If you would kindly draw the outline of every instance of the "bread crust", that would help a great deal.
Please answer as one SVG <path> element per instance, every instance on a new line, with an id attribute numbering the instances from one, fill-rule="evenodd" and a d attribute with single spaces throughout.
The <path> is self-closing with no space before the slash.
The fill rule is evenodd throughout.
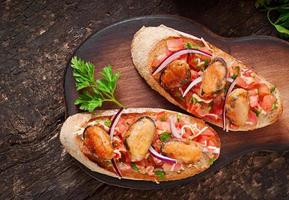
<path id="1" fill-rule="evenodd" d="M 150 66 L 151 60 L 152 55 L 151 54 L 154 49 L 158 43 L 170 37 L 178 37 L 189 38 L 195 40 L 200 40 L 200 39 L 192 35 L 187 34 L 165 26 L 161 25 L 157 27 L 142 27 L 134 36 L 131 46 L 131 54 L 133 62 L 140 75 L 141 75 L 152 88 L 158 92 L 170 102 L 179 107 L 187 111 L 184 107 L 180 104 L 161 86 L 159 82 L 154 79 Z M 274 92 L 275 94 L 277 107 L 278 108 L 266 115 L 262 115 L 258 118 L 258 122 L 255 128 L 249 125 L 245 125 L 237 128 L 231 128 L 228 130 L 235 131 L 246 131 L 264 127 L 276 122 L 282 113 L 283 109 L 279 90 L 276 88 Z M 208 42 L 207 43 L 211 48 L 214 55 L 223 58 L 227 64 L 233 63 L 237 63 L 242 68 L 247 68 L 244 64 L 230 55 L 218 48 Z M 267 86 L 271 87 L 273 86 L 270 82 L 266 81 L 264 77 L 257 75 Z M 217 123 L 211 120 L 205 120 L 217 126 L 222 127 L 222 123 Z"/>
<path id="2" fill-rule="evenodd" d="M 86 157 L 82 152 L 80 148 L 79 142 L 76 135 L 77 131 L 91 119 L 100 116 L 111 116 L 117 113 L 119 110 L 107 110 L 103 111 L 96 111 L 98 112 L 93 114 L 91 113 L 79 113 L 69 117 L 64 123 L 61 129 L 60 136 L 60 140 L 62 144 L 70 155 L 76 159 L 92 171 L 110 176 L 112 177 L 119 178 L 116 174 L 109 171 L 97 165 L 97 163 L 93 162 Z M 180 173 L 173 172 L 166 175 L 167 178 L 162 181 L 178 180 L 190 177 L 203 171 L 208 168 L 202 168 L 194 167 L 188 168 Z M 154 108 L 131 108 L 123 110 L 123 113 L 135 113 L 154 112 L 158 113 L 164 111 L 172 114 L 177 112 L 162 109 Z M 205 153 L 202 153 L 202 157 L 200 162 L 208 163 L 208 159 L 209 159 Z M 150 179 L 142 179 L 124 176 L 123 179 L 137 180 L 154 181 Z M 199 123 L 206 124 L 201 120 L 187 115 L 183 115 L 190 118 Z M 214 132 L 217 138 L 218 137 L 216 132 Z"/>

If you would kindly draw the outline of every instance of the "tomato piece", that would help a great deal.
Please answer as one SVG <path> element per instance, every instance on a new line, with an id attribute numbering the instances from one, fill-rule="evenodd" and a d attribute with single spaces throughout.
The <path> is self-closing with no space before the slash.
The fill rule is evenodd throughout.
<path id="1" fill-rule="evenodd" d="M 175 39 L 171 39 L 167 40 L 167 46 L 169 51 L 177 51 L 183 49 L 184 49 L 184 43 L 182 38 L 173 38 Z"/>
<path id="2" fill-rule="evenodd" d="M 255 126 L 258 120 L 257 115 L 256 117 L 256 113 L 251 110 L 250 110 L 248 114 L 248 118 L 250 122 L 252 122 Z"/>
<path id="3" fill-rule="evenodd" d="M 181 56 L 177 59 L 179 60 L 183 60 L 187 62 L 188 54 L 185 54 Z"/>
<path id="4" fill-rule="evenodd" d="M 218 115 L 222 115 L 223 111 L 224 100 L 223 99 L 221 96 L 218 96 L 218 97 L 214 99 L 212 108 L 211 113 Z"/>
<path id="5" fill-rule="evenodd" d="M 215 136 L 214 132 L 209 128 L 207 128 L 202 134 L 202 135 L 207 136 Z"/>
<path id="6" fill-rule="evenodd" d="M 271 111 L 272 109 L 273 104 L 275 103 L 276 99 L 274 96 L 270 95 L 265 95 L 267 96 L 264 96 L 260 104 L 262 108 L 266 111 Z"/>
<path id="7" fill-rule="evenodd" d="M 259 84 L 258 80 L 257 82 L 253 77 L 237 77 L 237 85 L 243 88 L 248 89 L 256 88 Z"/>
<path id="8" fill-rule="evenodd" d="M 191 74 L 191 76 L 192 80 L 197 79 L 195 78 L 199 77 L 199 73 L 198 72 L 194 70 L 190 70 Z"/>
<path id="9" fill-rule="evenodd" d="M 264 84 L 261 84 L 258 89 L 259 96 L 262 97 L 263 97 L 270 94 L 271 92 L 268 86 Z"/>
<path id="10" fill-rule="evenodd" d="M 198 57 L 194 54 L 189 54 L 188 59 L 188 63 L 192 69 L 197 69 L 197 67 L 198 61 L 197 63 L 195 59 Z"/>
<path id="11" fill-rule="evenodd" d="M 257 107 L 258 106 L 259 96 L 257 95 L 253 95 L 255 96 L 249 96 L 250 107 Z"/>
<path id="12" fill-rule="evenodd" d="M 172 52 L 167 49 L 168 48 L 164 48 L 160 50 L 158 55 L 156 56 L 158 57 L 155 57 L 151 65 L 151 66 L 156 67 L 160 65 L 163 61 L 164 60 L 170 55 L 171 55 Z"/>

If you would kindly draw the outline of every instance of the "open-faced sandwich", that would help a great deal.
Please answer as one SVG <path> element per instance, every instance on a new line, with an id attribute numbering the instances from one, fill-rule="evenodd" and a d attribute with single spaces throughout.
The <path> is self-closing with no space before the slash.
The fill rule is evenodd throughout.
<path id="1" fill-rule="evenodd" d="M 140 74 L 154 90 L 158 92 L 172 103 L 194 115 L 218 126 L 222 127 L 226 130 L 239 131 L 245 131 L 263 127 L 275 122 L 282 112 L 282 106 L 278 89 L 232 56 L 217 48 L 203 39 L 173 29 L 162 25 L 157 27 L 142 27 L 135 35 L 131 47 L 131 51 L 133 62 Z"/>
<path id="2" fill-rule="evenodd" d="M 155 181 L 156 182 L 183 179 L 199 173 L 205 170 L 219 157 L 220 151 L 220 140 L 216 132 L 201 120 L 177 112 L 160 109 L 146 108 L 130 108 L 132 109 L 110 110 L 102 111 L 97 114 L 81 113 L 70 116 L 65 122 L 61 130 L 60 137 L 61 142 L 69 153 L 81 163 L 93 171 L 114 177 L 137 180 Z"/>

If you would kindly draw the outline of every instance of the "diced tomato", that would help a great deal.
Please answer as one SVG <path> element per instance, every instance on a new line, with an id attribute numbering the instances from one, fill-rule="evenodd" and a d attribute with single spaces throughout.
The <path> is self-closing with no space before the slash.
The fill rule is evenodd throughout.
<path id="1" fill-rule="evenodd" d="M 181 56 L 177 59 L 179 60 L 183 60 L 187 62 L 188 54 L 185 54 Z"/>
<path id="2" fill-rule="evenodd" d="M 202 135 L 209 136 L 215 136 L 214 132 L 209 128 L 207 128 L 202 134 Z"/>
<path id="3" fill-rule="evenodd" d="M 171 39 L 167 40 L 167 46 L 169 51 L 177 51 L 183 49 L 184 49 L 184 43 L 182 38 L 173 38 L 175 39 Z"/>
<path id="4" fill-rule="evenodd" d="M 194 70 L 190 70 L 191 74 L 191 76 L 192 80 L 196 79 L 198 76 L 199 78 L 199 76 L 198 72 Z"/>
<path id="5" fill-rule="evenodd" d="M 249 90 L 248 91 L 248 95 L 251 96 L 258 95 L 258 90 L 256 89 L 251 89 Z"/>
<path id="6" fill-rule="evenodd" d="M 223 107 L 224 101 L 222 97 L 220 96 L 218 96 L 218 97 L 214 99 L 212 108 L 211 113 L 218 115 L 222 115 L 223 111 Z"/>
<path id="7" fill-rule="evenodd" d="M 257 107 L 258 105 L 259 96 L 257 95 L 253 95 L 255 96 L 249 96 L 250 107 L 251 105 L 252 109 L 253 107 Z"/>
<path id="8" fill-rule="evenodd" d="M 197 65 L 199 63 L 194 60 L 198 57 L 194 54 L 189 54 L 188 59 L 188 63 L 192 69 L 197 69 Z"/>
<path id="9" fill-rule="evenodd" d="M 266 111 L 271 111 L 272 109 L 272 105 L 275 103 L 276 99 L 273 95 L 267 95 L 265 96 L 264 96 L 260 104 L 262 108 Z"/>
<path id="10" fill-rule="evenodd" d="M 253 123 L 255 125 L 256 124 L 258 119 L 256 115 L 256 113 L 251 110 L 250 109 L 248 116 L 249 121 Z"/>
<path id="11" fill-rule="evenodd" d="M 166 122 L 161 121 L 157 120 L 159 121 L 156 121 L 156 127 L 159 129 L 169 132 L 171 132 L 171 130 L 169 122 L 165 121 Z"/>
<path id="12" fill-rule="evenodd" d="M 170 171 L 179 171 L 181 168 L 182 166 L 183 165 L 179 163 L 173 164 L 165 162 L 162 166 L 163 170 L 167 172 Z"/>
<path id="13" fill-rule="evenodd" d="M 258 89 L 259 96 L 262 97 L 263 97 L 270 94 L 271 93 L 269 87 L 267 85 L 263 84 L 261 84 Z"/>
<path id="14" fill-rule="evenodd" d="M 243 88 L 248 89 L 256 88 L 259 84 L 258 80 L 257 82 L 253 77 L 237 77 L 237 85 Z"/>
<path id="15" fill-rule="evenodd" d="M 158 55 L 153 61 L 151 65 L 154 67 L 156 67 L 160 65 L 163 61 L 163 60 L 169 56 L 172 52 L 167 49 L 168 48 L 162 48 L 164 49 L 160 50 Z"/>

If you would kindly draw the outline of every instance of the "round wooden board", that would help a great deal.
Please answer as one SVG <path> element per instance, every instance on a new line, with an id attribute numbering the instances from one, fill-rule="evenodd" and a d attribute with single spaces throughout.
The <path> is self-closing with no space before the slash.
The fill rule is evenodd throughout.
<path id="1" fill-rule="evenodd" d="M 239 156 L 252 151 L 267 150 L 285 150 L 289 149 L 289 108 L 289 85 L 289 44 L 279 39 L 265 36 L 254 36 L 230 39 L 218 36 L 199 24 L 188 19 L 176 16 L 148 16 L 135 18 L 117 23 L 105 28 L 91 36 L 76 50 L 75 55 L 93 63 L 95 66 L 96 75 L 105 65 L 112 64 L 113 70 L 121 73 L 121 77 L 118 83 L 116 95 L 121 102 L 128 107 L 152 107 L 169 109 L 184 112 L 170 103 L 147 85 L 145 81 L 141 78 L 134 67 L 131 59 L 130 48 L 131 43 L 134 33 L 143 26 L 157 26 L 161 24 L 204 38 L 211 43 L 227 52 L 243 62 L 278 87 L 281 92 L 283 102 L 284 110 L 282 115 L 278 122 L 270 126 L 253 131 L 243 132 L 235 132 L 225 133 L 221 128 L 213 126 L 219 134 L 222 142 L 221 156 L 209 169 L 202 173 L 192 177 L 183 180 L 167 182 L 156 184 L 151 182 L 141 181 L 120 180 L 88 170 L 85 166 L 80 165 L 88 174 L 102 182 L 112 185 L 140 189 L 160 189 L 189 183 L 196 180 L 204 175 L 219 169 Z M 80 111 L 74 105 L 74 101 L 77 97 L 77 95 L 70 65 L 68 64 L 64 82 L 67 117 Z M 106 104 L 103 109 L 117 108 L 113 105 Z"/>

